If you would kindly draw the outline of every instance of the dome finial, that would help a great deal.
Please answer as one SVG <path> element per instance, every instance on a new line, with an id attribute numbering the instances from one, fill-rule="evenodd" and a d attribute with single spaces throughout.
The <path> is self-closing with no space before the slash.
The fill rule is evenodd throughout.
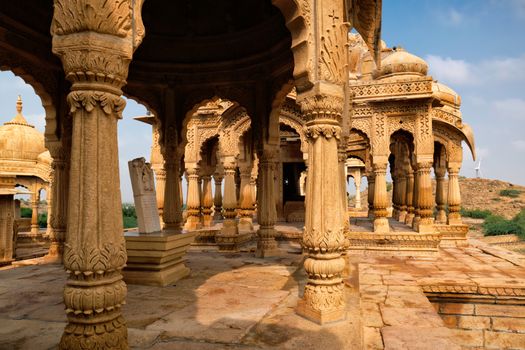
<path id="1" fill-rule="evenodd" d="M 18 114 L 21 114 L 23 106 L 21 95 L 18 95 L 17 101 L 16 104 L 16 109 Z"/>

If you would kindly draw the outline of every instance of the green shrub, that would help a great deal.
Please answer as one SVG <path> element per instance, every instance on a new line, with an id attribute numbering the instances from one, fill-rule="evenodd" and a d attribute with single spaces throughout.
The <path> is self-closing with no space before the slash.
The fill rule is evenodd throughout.
<path id="1" fill-rule="evenodd" d="M 463 217 L 469 217 L 479 219 L 484 219 L 488 217 L 493 214 L 488 210 L 484 210 L 476 209 L 471 210 L 463 208 L 461 208 L 460 213 Z"/>
<path id="2" fill-rule="evenodd" d="M 32 210 L 31 208 L 23 207 L 21 209 L 21 217 L 24 218 L 31 218 L 32 216 Z"/>
<path id="3" fill-rule="evenodd" d="M 47 226 L 47 213 L 42 213 L 38 215 L 38 224 L 40 228 L 46 228 Z"/>
<path id="4" fill-rule="evenodd" d="M 504 196 L 512 198 L 518 198 L 521 193 L 521 191 L 516 189 L 503 189 L 505 190 L 501 190 L 499 193 L 500 196 Z"/>
<path id="5" fill-rule="evenodd" d="M 133 228 L 137 227 L 137 217 L 123 216 L 123 225 L 124 229 Z"/>
<path id="6" fill-rule="evenodd" d="M 393 186 L 392 182 L 387 182 L 386 185 L 387 192 L 390 192 L 392 190 Z"/>
<path id="7" fill-rule="evenodd" d="M 123 216 L 128 217 L 137 217 L 136 212 L 135 206 L 133 204 L 129 203 L 124 203 L 123 202 L 122 207 Z"/>
<path id="8" fill-rule="evenodd" d="M 512 219 L 508 220 L 500 216 L 492 215 L 486 218 L 483 227 L 486 236 L 487 235 L 518 234 L 523 240 L 525 237 L 525 208 Z"/>

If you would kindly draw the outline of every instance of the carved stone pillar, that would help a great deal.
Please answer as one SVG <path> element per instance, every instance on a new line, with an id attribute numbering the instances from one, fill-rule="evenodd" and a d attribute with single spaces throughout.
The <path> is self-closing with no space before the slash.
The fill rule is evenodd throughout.
<path id="1" fill-rule="evenodd" d="M 210 174 L 204 174 L 202 177 L 203 186 L 202 189 L 202 221 L 203 227 L 211 227 L 213 219 L 212 214 L 213 199 L 212 192 L 212 180 Z"/>
<path id="2" fill-rule="evenodd" d="M 419 174 L 417 168 L 417 163 L 414 168 L 414 178 L 413 195 L 412 202 L 413 200 L 414 212 L 414 216 L 412 220 L 412 228 L 417 231 L 420 219 L 419 205 L 418 200 L 419 202 Z"/>
<path id="3" fill-rule="evenodd" d="M 253 231 L 253 222 L 254 200 L 252 197 L 253 192 L 250 185 L 251 177 L 251 169 L 252 165 L 250 161 L 239 165 L 241 183 L 240 181 L 240 192 L 238 208 L 239 220 L 239 225 L 238 223 L 239 230 L 246 231 Z"/>
<path id="4" fill-rule="evenodd" d="M 32 210 L 31 223 L 31 236 L 35 237 L 39 235 L 38 213 L 38 209 L 40 200 L 40 190 L 35 186 L 36 191 L 31 195 L 31 200 L 30 202 Z"/>
<path id="5" fill-rule="evenodd" d="M 404 172 L 399 174 L 398 191 L 399 208 L 398 221 L 403 222 L 405 222 L 405 220 L 407 213 L 406 195 L 407 185 L 407 177 L 405 173 Z"/>
<path id="6" fill-rule="evenodd" d="M 235 158 L 232 156 L 227 156 L 223 158 L 224 180 L 223 212 L 224 219 L 221 231 L 216 237 L 216 239 L 219 245 L 219 249 L 224 250 L 237 250 L 236 240 L 239 233 L 238 228 L 238 224 L 236 219 L 237 215 L 237 204 L 235 180 L 237 166 Z"/>
<path id="7" fill-rule="evenodd" d="M 459 182 L 459 172 L 461 163 L 449 162 L 448 165 L 448 176 L 449 180 L 448 197 L 448 207 L 449 211 L 448 218 L 448 225 L 457 225 L 462 224 L 462 221 L 460 213 L 461 205 L 461 198 Z"/>
<path id="8" fill-rule="evenodd" d="M 357 170 L 354 177 L 354 182 L 356 191 L 355 200 L 355 208 L 357 209 L 361 209 L 361 170 Z"/>
<path id="9" fill-rule="evenodd" d="M 172 151 L 165 155 L 165 161 L 164 165 L 165 175 L 164 193 L 163 214 L 163 229 L 168 230 L 180 231 L 182 227 L 182 213 L 180 193 L 180 163 L 178 154 Z M 173 146 L 169 146 L 165 148 L 176 148 Z"/>
<path id="10" fill-rule="evenodd" d="M 157 167 L 153 169 L 154 171 L 156 183 L 156 196 L 157 206 L 161 223 L 161 227 L 164 227 L 164 215 L 163 213 L 164 209 L 165 195 L 166 175 L 166 171 L 163 166 L 161 167 Z"/>
<path id="11" fill-rule="evenodd" d="M 202 227 L 200 219 L 201 206 L 200 197 L 199 182 L 198 184 L 199 176 L 199 171 L 198 167 L 194 164 L 187 164 L 187 168 L 186 170 L 188 183 L 188 187 L 186 207 L 186 222 L 184 228 L 187 230 L 194 230 L 199 229 Z"/>
<path id="12" fill-rule="evenodd" d="M 396 170 L 392 176 L 392 206 L 393 210 L 392 213 L 392 217 L 396 220 L 400 219 L 399 218 L 399 211 L 400 207 L 399 198 L 399 188 L 400 190 L 399 182 L 399 178 Z"/>
<path id="13" fill-rule="evenodd" d="M 418 165 L 418 198 L 419 216 L 420 218 L 418 228 L 418 232 L 429 233 L 434 232 L 433 223 L 434 225 L 433 209 L 434 199 L 432 195 L 432 185 L 431 174 L 432 162 L 420 162 Z"/>
<path id="14" fill-rule="evenodd" d="M 346 143 L 341 141 L 339 146 L 338 153 L 338 165 L 339 173 L 341 184 L 341 201 L 344 218 L 343 223 L 343 228 L 345 237 L 348 237 L 350 231 L 350 227 L 348 209 L 348 199 L 346 185 L 347 174 L 346 165 L 346 161 L 348 157 L 345 149 Z"/>
<path id="15" fill-rule="evenodd" d="M 373 166 L 374 176 L 375 180 L 374 185 L 373 208 L 374 212 L 374 232 L 389 232 L 389 225 L 387 217 L 387 213 L 388 201 L 386 185 L 386 173 L 387 163 L 374 163 Z"/>
<path id="16" fill-rule="evenodd" d="M 214 220 L 222 220 L 223 216 L 222 215 L 222 182 L 223 178 L 222 174 L 216 173 L 213 176 L 215 186 L 214 201 Z"/>
<path id="17" fill-rule="evenodd" d="M 367 198 L 368 206 L 368 217 L 373 219 L 374 215 L 373 207 L 374 199 L 375 177 L 375 174 L 371 171 L 370 171 L 367 176 L 368 188 Z"/>
<path id="18" fill-rule="evenodd" d="M 52 180 L 47 188 L 46 199 L 47 206 L 46 210 L 47 210 L 46 232 L 44 236 L 47 240 L 49 240 L 51 229 L 50 221 L 53 209 L 52 204 L 53 200 L 52 196 L 53 192 L 53 188 L 52 190 L 53 185 Z M 51 174 L 51 178 L 53 177 L 52 170 Z"/>
<path id="19" fill-rule="evenodd" d="M 436 223 L 443 224 L 447 224 L 447 215 L 445 209 L 446 203 L 445 180 L 445 176 L 446 170 L 443 168 L 435 168 L 436 184 L 436 196 L 435 198 L 437 214 L 436 215 Z"/>
<path id="20" fill-rule="evenodd" d="M 52 203 L 52 209 L 49 218 L 49 226 L 50 224 L 49 237 L 51 243 L 48 254 L 48 257 L 57 261 L 62 261 L 66 231 L 68 212 L 69 173 L 69 164 L 68 162 L 69 156 L 65 151 L 63 146 L 59 145 L 47 145 L 53 159 L 52 166 L 53 170 L 52 175 L 52 184 L 51 188 L 53 200 Z"/>
<path id="21" fill-rule="evenodd" d="M 15 216 L 14 194 L 15 180 L 15 176 L 11 176 L 7 177 L 0 177 L 0 266 L 10 264 L 13 260 L 14 247 L 13 244 L 13 227 Z"/>
<path id="22" fill-rule="evenodd" d="M 412 225 L 414 217 L 414 205 L 413 201 L 414 189 L 414 173 L 411 166 L 409 166 L 406 183 L 406 197 L 407 213 L 405 219 L 405 223 L 410 226 Z"/>
<path id="23" fill-rule="evenodd" d="M 67 97 L 72 121 L 72 138 L 70 162 L 67 232 L 63 260 L 64 266 L 69 275 L 64 292 L 64 301 L 68 322 L 59 345 L 59 349 L 127 349 L 127 329 L 120 308 L 125 303 L 126 289 L 121 272 L 126 263 L 127 257 L 123 231 L 118 155 L 117 124 L 125 105 L 121 89 L 125 84 L 133 52 L 140 42 L 145 30 L 141 22 L 133 16 L 140 16 L 142 0 L 124 7 L 120 1 L 89 2 L 90 6 L 76 6 L 67 0 L 55 0 L 53 20 L 51 26 L 53 52 L 61 59 L 66 77 L 72 84 L 71 91 Z"/>
<path id="24" fill-rule="evenodd" d="M 305 115 L 309 148 L 305 220 L 305 229 L 303 237 L 303 249 L 307 256 L 304 262 L 304 267 L 308 276 L 303 298 L 298 304 L 297 312 L 301 315 L 319 323 L 323 323 L 345 319 L 345 298 L 342 274 L 346 263 L 341 254 L 345 248 L 344 224 L 345 216 L 343 209 L 342 197 L 343 185 L 341 176 L 334 176 L 334 169 L 338 169 L 338 142 L 341 132 L 341 122 L 343 103 L 343 99 L 339 97 L 326 95 L 310 95 L 302 98 L 300 105 Z"/>
<path id="25" fill-rule="evenodd" d="M 262 258 L 270 256 L 274 256 L 278 254 L 278 250 L 277 243 L 275 239 L 276 233 L 274 226 L 277 219 L 275 191 L 274 187 L 275 183 L 274 178 L 277 167 L 278 151 L 276 147 L 261 150 L 258 155 L 259 161 L 258 179 L 257 183 L 258 187 L 257 210 L 257 219 L 260 226 L 257 232 L 258 239 L 257 244 L 256 256 Z"/>

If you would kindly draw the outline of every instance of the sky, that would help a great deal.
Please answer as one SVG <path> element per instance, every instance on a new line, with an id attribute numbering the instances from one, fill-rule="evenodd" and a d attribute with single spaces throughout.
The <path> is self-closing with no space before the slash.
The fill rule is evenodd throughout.
<path id="1" fill-rule="evenodd" d="M 507 181 L 525 186 L 525 0 L 383 0 L 382 37 L 389 47 L 400 46 L 427 61 L 430 67 L 429 74 L 439 81 L 448 85 L 461 95 L 463 120 L 473 128 L 482 177 Z M 149 158 L 151 143 L 151 126 L 132 120 L 132 118 L 146 113 L 145 107 L 127 99 L 127 105 L 119 125 L 119 151 L 122 198 L 124 202 L 132 202 L 133 198 L 127 165 L 127 161 L 137 157 Z M 45 124 L 44 111 L 40 100 L 31 87 L 10 72 L 0 72 L 0 124 L 9 121 L 16 113 L 15 106 L 17 95 L 22 95 L 24 107 L 23 113 L 31 124 L 43 132 Z M 461 175 L 474 178 L 477 163 L 473 162 L 468 148 L 464 143 L 464 159 Z"/>

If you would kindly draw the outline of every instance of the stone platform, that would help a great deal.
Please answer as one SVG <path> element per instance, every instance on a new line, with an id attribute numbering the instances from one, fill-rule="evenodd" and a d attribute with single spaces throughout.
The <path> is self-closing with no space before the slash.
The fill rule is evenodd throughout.
<path id="1" fill-rule="evenodd" d="M 189 268 L 185 266 L 185 255 L 196 235 L 194 232 L 174 232 L 164 231 L 155 233 L 141 234 L 136 231 L 126 231 L 125 236 L 128 259 L 126 266 L 123 272 L 125 283 L 146 285 L 165 286 L 173 283 L 182 278 L 187 276 L 190 272 Z"/>

